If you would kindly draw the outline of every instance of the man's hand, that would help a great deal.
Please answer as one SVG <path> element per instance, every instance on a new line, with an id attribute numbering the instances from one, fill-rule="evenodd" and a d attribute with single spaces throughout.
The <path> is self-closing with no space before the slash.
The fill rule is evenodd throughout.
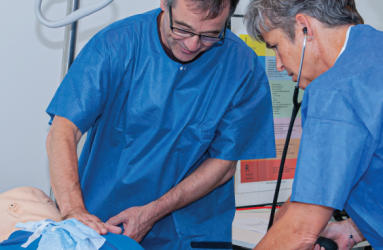
<path id="1" fill-rule="evenodd" d="M 125 230 L 124 235 L 128 236 L 138 242 L 140 242 L 157 221 L 169 214 L 201 198 L 219 186 L 230 180 L 234 175 L 237 161 L 229 161 L 211 158 L 209 158 L 202 163 L 194 172 L 160 198 L 142 207 L 133 207 L 126 210 L 111 219 L 106 223 L 113 225 L 123 224 Z"/>
<path id="2" fill-rule="evenodd" d="M 133 239 L 139 243 L 143 238 L 153 226 L 156 220 L 149 215 L 148 210 L 148 206 L 136 207 L 132 207 L 109 219 L 105 226 L 116 226 L 121 223 L 123 223 L 124 230 L 123 234 Z"/>
<path id="3" fill-rule="evenodd" d="M 353 222 L 354 221 L 350 220 L 350 226 L 348 221 L 346 219 L 345 221 L 329 223 L 321 235 L 322 236 L 333 240 L 338 244 L 339 250 L 346 250 L 350 249 L 355 246 L 355 244 L 354 240 L 349 238 L 350 234 L 350 227 L 351 229 L 351 233 L 353 236 L 356 242 L 359 243 L 365 240 L 364 237 L 356 226 Z M 317 244 L 314 249 L 315 250 L 321 250 Z"/>
<path id="4" fill-rule="evenodd" d="M 118 227 L 104 224 L 99 218 L 93 215 L 91 215 L 88 211 L 84 210 L 79 210 L 77 211 L 73 211 L 62 218 L 64 220 L 70 219 L 72 218 L 76 219 L 85 225 L 93 229 L 98 233 L 102 235 L 106 235 L 108 231 L 115 234 L 120 234 L 122 233 L 122 229 Z"/>

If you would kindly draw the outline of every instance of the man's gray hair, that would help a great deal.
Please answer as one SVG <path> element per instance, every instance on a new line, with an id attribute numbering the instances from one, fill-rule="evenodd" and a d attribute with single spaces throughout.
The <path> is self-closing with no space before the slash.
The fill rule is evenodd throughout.
<path id="1" fill-rule="evenodd" d="M 220 15 L 226 7 L 228 3 L 229 5 L 230 3 L 230 10 L 228 19 L 233 15 L 238 4 L 239 0 L 184 0 L 187 1 L 188 6 L 190 7 L 194 10 L 198 11 L 198 13 L 202 13 L 206 12 L 207 14 L 208 15 L 204 18 L 206 19 L 213 19 Z M 173 7 L 177 4 L 175 3 L 179 0 L 167 0 L 166 2 L 166 6 L 170 6 Z"/>
<path id="2" fill-rule="evenodd" d="M 354 0 L 252 0 L 246 10 L 244 22 L 248 32 L 256 40 L 264 42 L 261 32 L 268 32 L 274 29 L 279 28 L 286 33 L 288 38 L 293 42 L 295 38 L 295 26 L 296 22 L 295 18 L 298 13 L 306 14 L 318 20 L 327 27 L 333 27 L 351 24 L 362 24 L 365 22 L 358 12 Z"/>

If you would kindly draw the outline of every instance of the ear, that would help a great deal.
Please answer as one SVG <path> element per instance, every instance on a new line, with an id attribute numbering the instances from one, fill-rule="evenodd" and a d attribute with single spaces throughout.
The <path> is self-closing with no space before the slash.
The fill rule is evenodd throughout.
<path id="1" fill-rule="evenodd" d="M 7 210 L 10 215 L 16 218 L 20 218 L 24 213 L 24 212 L 21 207 L 19 203 L 15 202 L 11 202 L 13 203 L 9 203 L 7 207 Z"/>
<path id="2" fill-rule="evenodd" d="M 160 4 L 161 10 L 165 12 L 167 8 L 167 0 L 160 0 Z"/>
<path id="3" fill-rule="evenodd" d="M 296 20 L 296 24 L 298 29 L 300 29 L 303 33 L 303 28 L 306 27 L 307 29 L 307 34 L 308 38 L 307 38 L 309 42 L 313 39 L 314 35 L 313 32 L 313 28 L 311 22 L 311 18 L 308 17 L 303 14 L 297 14 L 295 18 Z"/>

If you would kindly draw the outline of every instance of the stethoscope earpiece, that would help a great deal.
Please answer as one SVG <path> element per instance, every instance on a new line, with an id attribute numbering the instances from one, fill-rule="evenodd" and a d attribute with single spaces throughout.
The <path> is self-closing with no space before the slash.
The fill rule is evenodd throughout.
<path id="1" fill-rule="evenodd" d="M 305 35 L 307 35 L 308 34 L 307 27 L 304 27 L 303 30 L 302 30 Z M 307 38 L 311 41 L 314 37 L 309 37 Z"/>

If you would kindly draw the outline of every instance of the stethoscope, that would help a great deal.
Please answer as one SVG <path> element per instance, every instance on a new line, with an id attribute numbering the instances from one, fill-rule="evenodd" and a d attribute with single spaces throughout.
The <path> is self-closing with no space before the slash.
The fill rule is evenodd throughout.
<path id="1" fill-rule="evenodd" d="M 294 123 L 297 115 L 301 106 L 301 102 L 298 102 L 299 89 L 299 85 L 301 77 L 302 69 L 306 45 L 307 35 L 307 28 L 303 27 L 304 39 L 302 52 L 299 71 L 298 75 L 297 84 L 295 87 L 293 97 L 293 109 L 288 131 L 283 151 L 279 171 L 275 192 L 271 212 L 269 221 L 268 230 L 270 229 L 273 224 L 276 207 L 279 193 L 282 179 L 283 171 L 288 149 L 289 144 Z M 320 237 L 316 243 L 323 247 L 327 250 L 337 250 L 338 246 L 333 240 L 322 237 Z"/>

